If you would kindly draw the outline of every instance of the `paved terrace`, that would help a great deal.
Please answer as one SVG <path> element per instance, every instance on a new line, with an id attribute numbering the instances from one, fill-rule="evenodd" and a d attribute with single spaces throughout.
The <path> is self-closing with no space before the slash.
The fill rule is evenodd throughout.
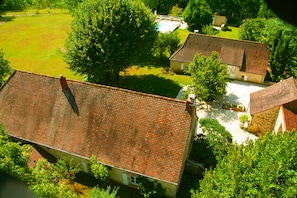
<path id="1" fill-rule="evenodd" d="M 207 117 L 216 119 L 231 133 L 233 137 L 233 141 L 239 144 L 243 143 L 249 139 L 254 140 L 258 138 L 256 136 L 240 128 L 239 125 L 240 121 L 239 120 L 240 115 L 247 112 L 239 112 L 230 110 L 226 110 L 222 109 L 222 104 L 228 101 L 232 104 L 235 103 L 244 105 L 247 109 L 249 106 L 250 93 L 263 89 L 268 86 L 262 85 L 245 82 L 239 81 L 232 81 L 227 84 L 227 93 L 221 100 L 207 104 L 197 104 L 197 115 L 199 119 Z M 183 90 L 187 88 L 185 86 L 178 94 L 177 98 L 182 99 Z M 197 133 L 201 133 L 201 128 L 198 126 Z"/>

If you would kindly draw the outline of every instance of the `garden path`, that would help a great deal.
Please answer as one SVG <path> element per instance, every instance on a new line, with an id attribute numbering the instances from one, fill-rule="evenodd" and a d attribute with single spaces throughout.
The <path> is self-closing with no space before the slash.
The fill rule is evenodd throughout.
<path id="1" fill-rule="evenodd" d="M 216 119 L 231 133 L 233 137 L 233 141 L 238 144 L 242 144 L 248 139 L 252 140 L 256 140 L 257 136 L 242 129 L 239 126 L 240 123 L 239 118 L 240 115 L 247 112 L 242 112 L 227 110 L 222 109 L 222 104 L 228 101 L 232 104 L 239 104 L 244 105 L 248 110 L 249 106 L 250 93 L 263 89 L 268 85 L 263 85 L 246 82 L 233 80 L 235 81 L 228 82 L 226 90 L 227 90 L 227 94 L 221 99 L 217 101 L 208 104 L 204 103 L 197 103 L 197 115 L 199 119 L 207 117 Z M 185 87 L 178 93 L 177 98 L 182 100 L 183 92 L 188 87 Z M 201 133 L 201 129 L 198 125 L 197 129 L 197 133 Z"/>

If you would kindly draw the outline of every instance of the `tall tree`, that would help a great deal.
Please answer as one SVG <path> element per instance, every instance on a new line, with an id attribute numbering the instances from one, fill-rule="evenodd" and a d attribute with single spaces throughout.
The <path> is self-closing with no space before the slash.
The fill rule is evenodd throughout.
<path id="1" fill-rule="evenodd" d="M 265 0 L 260 0 L 260 5 L 259 10 L 257 16 L 259 18 L 267 18 L 265 19 L 276 17 L 276 15 L 271 11 L 273 10 L 269 9 Z"/>
<path id="2" fill-rule="evenodd" d="M 142 0 L 145 4 L 148 7 L 153 10 L 156 10 L 158 14 L 163 14 L 167 15 L 171 9 L 175 4 L 177 4 L 178 1 L 176 0 Z"/>
<path id="3" fill-rule="evenodd" d="M 203 26 L 211 23 L 212 21 L 212 15 L 211 10 L 206 0 L 190 0 L 187 6 L 184 11 L 183 16 L 186 23 L 187 21 L 190 30 L 192 31 L 196 29 L 199 30 L 201 30 Z"/>
<path id="4" fill-rule="evenodd" d="M 179 44 L 180 40 L 176 31 L 175 31 L 171 33 L 159 33 L 158 38 L 155 43 L 153 48 L 154 54 L 162 60 L 164 60 L 168 61 L 169 56 L 175 51 L 178 49 Z"/>
<path id="5" fill-rule="evenodd" d="M 270 80 L 277 82 L 281 80 L 292 76 L 297 77 L 297 61 L 297 51 L 296 47 L 297 45 L 297 41 L 295 37 L 297 30 L 297 28 L 286 23 L 276 18 L 265 19 L 263 18 L 257 18 L 255 19 L 248 19 L 240 26 L 239 31 L 240 38 L 246 40 L 250 40 L 265 43 L 270 52 L 269 61 L 269 66 L 271 70 L 271 75 L 265 76 Z"/>
<path id="6" fill-rule="evenodd" d="M 196 95 L 199 100 L 206 101 L 213 101 L 218 97 L 223 96 L 226 92 L 226 88 L 228 80 L 229 80 L 227 72 L 227 65 L 221 63 L 221 62 L 218 58 L 218 52 L 212 52 L 211 56 L 207 57 L 200 54 L 195 55 L 194 59 L 189 65 L 189 72 L 194 83 L 193 88 Z"/>
<path id="7" fill-rule="evenodd" d="M 215 167 L 217 163 L 223 159 L 228 153 L 229 148 L 232 143 L 232 136 L 229 131 L 227 131 L 225 127 L 220 124 L 217 120 L 209 118 L 202 118 L 199 122 L 203 133 L 198 135 L 193 143 L 193 147 L 189 158 L 197 162 L 203 163 L 205 168 Z"/>
<path id="8" fill-rule="evenodd" d="M 262 32 L 265 27 L 265 18 L 257 18 L 255 19 L 246 19 L 243 24 L 239 27 L 239 38 L 243 40 L 247 40 L 256 41 L 260 42 L 262 40 L 262 36 L 263 32 Z"/>
<path id="9" fill-rule="evenodd" d="M 199 182 L 200 186 L 199 190 L 192 191 L 192 198 L 209 197 L 283 197 L 287 198 L 292 197 L 296 197 L 297 193 L 297 134 L 295 131 L 291 131 L 279 134 L 267 133 L 259 138 L 256 142 L 249 141 L 246 146 L 242 145 L 232 147 L 227 156 L 226 155 L 222 161 L 221 160 L 215 169 L 206 171 L 203 179 Z"/>
<path id="10" fill-rule="evenodd" d="M 74 19 L 72 23 L 72 30 L 67 38 L 65 46 L 67 51 L 65 55 L 66 61 L 69 65 L 70 69 L 80 74 L 87 76 L 87 80 L 92 82 L 108 84 L 113 84 L 118 82 L 120 72 L 132 65 L 135 60 L 145 53 L 149 52 L 157 36 L 157 33 L 154 15 L 145 6 L 142 2 L 129 0 L 86 0 L 81 3 L 74 15 Z"/>
<path id="11" fill-rule="evenodd" d="M 9 62 L 4 58 L 4 53 L 0 48 L 0 86 L 3 85 L 3 84 L 7 78 L 11 73 L 12 72 L 12 68 L 9 66 Z"/>

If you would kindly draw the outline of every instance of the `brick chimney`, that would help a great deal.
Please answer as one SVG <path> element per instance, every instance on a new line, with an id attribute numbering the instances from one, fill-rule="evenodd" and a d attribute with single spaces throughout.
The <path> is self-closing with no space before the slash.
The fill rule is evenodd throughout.
<path id="1" fill-rule="evenodd" d="M 60 80 L 59 78 L 61 86 L 62 90 L 62 91 L 66 91 L 68 87 L 68 85 L 66 79 L 63 75 L 60 75 Z"/>
<path id="2" fill-rule="evenodd" d="M 195 112 L 196 104 L 196 95 L 194 94 L 189 94 L 186 100 L 186 110 L 192 115 L 193 112 Z"/>

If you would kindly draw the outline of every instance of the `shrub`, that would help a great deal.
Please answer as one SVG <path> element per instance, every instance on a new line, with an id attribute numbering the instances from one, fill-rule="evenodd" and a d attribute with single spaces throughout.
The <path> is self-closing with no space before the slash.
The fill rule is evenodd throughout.
<path id="1" fill-rule="evenodd" d="M 203 134 L 198 135 L 195 139 L 190 156 L 191 159 L 198 162 L 203 163 L 205 168 L 215 167 L 217 163 L 223 159 L 227 154 L 229 150 L 229 146 L 231 145 L 232 141 L 232 136 L 217 120 L 208 118 L 204 118 L 200 120 L 200 122 L 202 128 Z"/>
<path id="2" fill-rule="evenodd" d="M 149 181 L 147 178 L 143 177 L 139 177 L 139 185 L 138 190 L 140 194 L 144 196 L 144 198 L 155 197 L 153 198 L 158 198 L 163 196 L 165 192 L 165 189 L 162 188 L 161 184 L 156 181 Z"/>

